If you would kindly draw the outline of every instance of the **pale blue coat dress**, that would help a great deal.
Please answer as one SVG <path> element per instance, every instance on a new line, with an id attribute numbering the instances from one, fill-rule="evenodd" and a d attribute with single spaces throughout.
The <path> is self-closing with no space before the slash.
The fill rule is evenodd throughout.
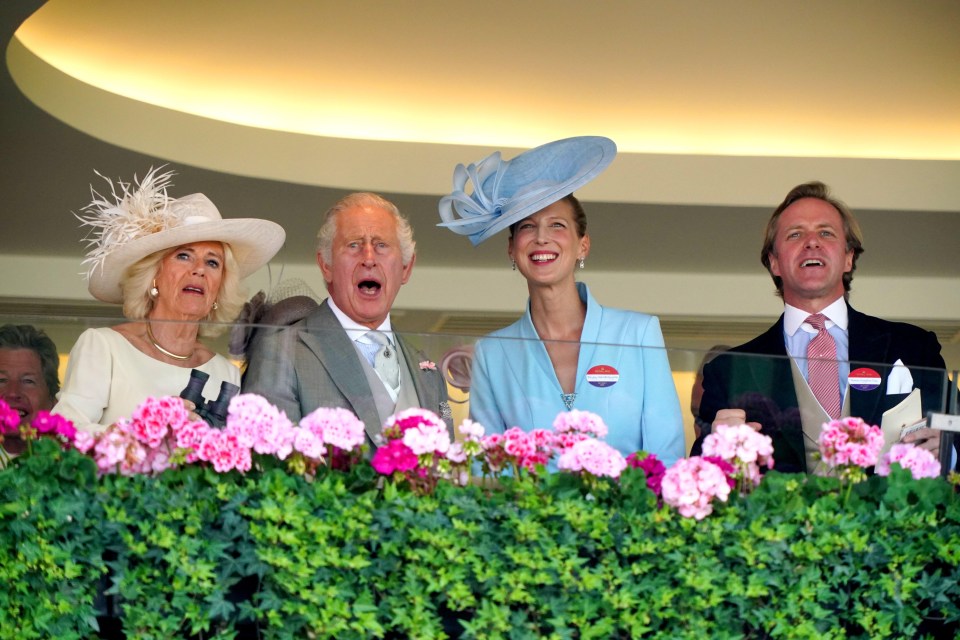
<path id="1" fill-rule="evenodd" d="M 679 402 L 658 320 L 655 316 L 601 306 L 591 295 L 585 283 L 576 283 L 581 299 L 587 303 L 572 408 L 592 412 L 601 416 L 610 430 L 605 441 L 625 455 L 641 450 L 653 453 L 668 467 L 685 454 L 684 434 Z M 557 414 L 567 410 L 560 385 L 545 347 L 540 340 L 531 319 L 528 300 L 527 312 L 517 322 L 482 339 L 476 345 L 470 393 L 470 416 L 486 428 L 486 433 L 501 433 L 514 425 L 528 431 L 537 428 L 550 429 Z"/>

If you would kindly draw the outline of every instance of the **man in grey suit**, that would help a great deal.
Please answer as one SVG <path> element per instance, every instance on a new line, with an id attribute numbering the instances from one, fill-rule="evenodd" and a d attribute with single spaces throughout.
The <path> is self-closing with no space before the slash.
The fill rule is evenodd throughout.
<path id="1" fill-rule="evenodd" d="M 373 193 L 354 193 L 343 198 L 328 210 L 318 234 L 317 260 L 329 294 L 327 299 L 302 320 L 285 329 L 265 333 L 258 341 L 243 378 L 243 391 L 263 395 L 295 422 L 319 407 L 342 407 L 352 411 L 365 423 L 370 447 L 375 449 L 382 424 L 391 415 L 406 408 L 421 407 L 438 413 L 450 426 L 450 415 L 445 383 L 438 369 L 401 337 L 393 332 L 389 313 L 401 286 L 409 280 L 415 261 L 415 244 L 410 224 L 394 204 Z"/>

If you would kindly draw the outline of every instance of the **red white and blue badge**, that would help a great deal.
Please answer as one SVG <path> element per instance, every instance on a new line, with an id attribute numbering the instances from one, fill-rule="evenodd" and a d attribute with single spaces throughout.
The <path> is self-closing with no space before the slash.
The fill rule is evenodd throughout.
<path id="1" fill-rule="evenodd" d="M 870 368 L 863 367 L 855 370 L 850 373 L 848 378 L 848 382 L 851 388 L 862 391 L 870 391 L 875 389 L 880 386 L 881 380 L 880 374 L 876 371 Z"/>
<path id="2" fill-rule="evenodd" d="M 618 382 L 620 375 L 618 371 L 613 367 L 608 365 L 597 365 L 590 368 L 586 374 L 586 379 L 588 383 L 596 387 L 602 388 L 612 386 Z"/>

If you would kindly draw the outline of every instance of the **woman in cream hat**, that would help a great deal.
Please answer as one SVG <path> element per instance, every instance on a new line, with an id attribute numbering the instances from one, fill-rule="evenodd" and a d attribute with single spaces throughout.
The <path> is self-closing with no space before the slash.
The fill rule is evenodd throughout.
<path id="1" fill-rule="evenodd" d="M 668 466 L 684 455 L 685 450 L 679 402 L 657 317 L 599 305 L 585 284 L 575 281 L 576 269 L 583 269 L 590 250 L 585 212 L 572 193 L 602 172 L 617 154 L 614 141 L 601 137 L 576 137 L 549 143 L 504 162 L 497 152 L 475 165 L 458 166 L 454 174 L 454 191 L 440 201 L 441 225 L 469 237 L 475 245 L 503 229 L 509 230 L 508 253 L 514 268 L 525 278 L 530 298 L 524 316 L 514 324 L 477 342 L 470 391 L 470 415 L 492 434 L 517 425 L 527 431 L 537 428 L 550 428 L 557 414 L 574 409 L 590 411 L 601 416 L 610 429 L 605 441 L 625 455 L 641 450 L 655 454 Z M 463 191 L 470 181 L 472 193 Z"/>
<path id="2" fill-rule="evenodd" d="M 181 394 L 195 368 L 209 375 L 203 394 L 207 400 L 216 399 L 223 381 L 239 386 L 240 372 L 229 360 L 207 348 L 197 335 L 215 335 L 225 328 L 216 324 L 234 321 L 244 301 L 239 282 L 268 262 L 282 246 L 286 235 L 278 224 L 260 219 L 223 219 L 214 204 L 202 193 L 175 198 L 166 195 L 173 173 L 151 169 L 140 182 L 111 184 L 108 199 L 92 190 L 94 198 L 78 218 L 94 230 L 87 257 L 89 290 L 99 300 L 123 305 L 124 316 L 131 321 L 109 328 L 86 329 L 71 351 L 62 391 L 53 411 L 73 421 L 78 428 L 97 432 L 131 414 L 145 398 Z"/>

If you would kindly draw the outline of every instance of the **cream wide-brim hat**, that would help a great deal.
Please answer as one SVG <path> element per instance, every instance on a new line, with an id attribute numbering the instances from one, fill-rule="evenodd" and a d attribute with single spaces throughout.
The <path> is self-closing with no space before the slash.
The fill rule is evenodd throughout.
<path id="1" fill-rule="evenodd" d="M 199 193 L 169 200 L 166 207 L 173 215 L 167 217 L 164 228 L 131 239 L 113 240 L 113 246 L 95 261 L 88 274 L 88 289 L 96 299 L 110 303 L 123 303 L 122 284 L 131 265 L 156 252 L 196 242 L 220 242 L 230 246 L 239 269 L 241 279 L 262 268 L 279 250 L 285 241 L 285 232 L 281 226 L 271 221 L 253 218 L 223 219 L 218 209 L 205 195 Z M 110 240 L 102 239 L 101 245 Z"/>

